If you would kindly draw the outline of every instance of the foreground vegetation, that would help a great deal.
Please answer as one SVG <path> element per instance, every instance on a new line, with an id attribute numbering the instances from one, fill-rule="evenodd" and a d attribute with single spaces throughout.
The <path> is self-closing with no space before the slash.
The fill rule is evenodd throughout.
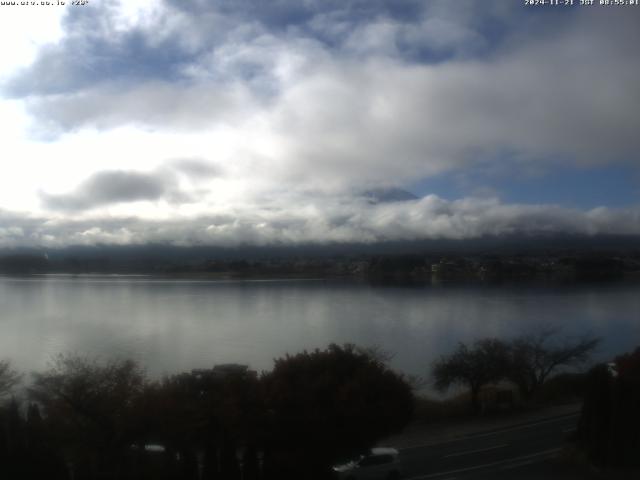
<path id="1" fill-rule="evenodd" d="M 577 432 L 577 443 L 592 463 L 601 467 L 640 467 L 640 394 L 640 347 L 633 352 L 619 356 L 609 364 L 596 366 L 590 370 L 587 376 L 584 404 Z"/>
<path id="2" fill-rule="evenodd" d="M 544 329 L 537 333 L 521 336 L 509 341 L 491 337 L 477 340 L 470 346 L 460 342 L 455 351 L 448 355 L 441 356 L 432 366 L 432 374 L 436 388 L 443 391 L 456 384 L 469 388 L 471 405 L 474 412 L 479 414 L 485 407 L 480 394 L 485 387 L 505 381 L 516 387 L 520 402 L 530 403 L 552 374 L 563 368 L 574 367 L 584 364 L 601 341 L 597 337 L 588 337 L 573 339 L 560 336 L 557 329 Z M 503 395 L 503 399 L 495 400 L 514 403 L 513 395 Z M 510 388 L 502 393 L 510 393 Z"/>
<path id="3" fill-rule="evenodd" d="M 442 389 L 457 382 L 470 388 L 468 392 L 442 403 L 414 397 L 410 380 L 388 368 L 389 355 L 378 349 L 364 349 L 349 345 L 331 345 L 326 349 L 277 358 L 273 370 L 259 374 L 242 365 L 230 364 L 171 375 L 160 380 L 149 380 L 141 366 L 130 360 L 101 361 L 70 355 L 58 356 L 46 371 L 33 373 L 21 401 L 15 395 L 22 376 L 6 361 L 0 361 L 0 477 L 66 480 L 121 479 L 328 479 L 331 465 L 356 456 L 384 438 L 402 430 L 415 415 L 418 421 L 441 421 L 504 408 L 504 392 L 513 387 L 521 407 L 568 397 L 585 401 L 575 441 L 590 463 L 605 467 L 639 467 L 640 349 L 583 373 L 555 372 L 563 367 L 583 364 L 599 341 L 591 337 L 571 341 L 548 331 L 506 342 L 492 338 L 481 339 L 469 346 L 463 344 L 433 364 L 433 382 Z M 507 406 L 513 411 L 513 397 L 507 396 Z"/>
<path id="4" fill-rule="evenodd" d="M 501 408 L 500 393 L 510 392 L 507 386 L 515 386 L 520 406 L 530 405 L 535 401 L 544 403 L 561 398 L 579 399 L 583 404 L 577 430 L 573 439 L 577 449 L 590 465 L 604 468 L 608 472 L 618 469 L 633 469 L 633 478 L 637 477 L 640 458 L 640 347 L 633 352 L 618 356 L 611 362 L 594 366 L 587 373 L 569 373 L 562 368 L 584 365 L 599 343 L 599 339 L 588 337 L 572 340 L 559 337 L 555 331 L 547 330 L 534 335 L 523 336 L 508 342 L 494 338 L 480 339 L 469 346 L 461 343 L 455 351 L 442 357 L 433 364 L 432 373 L 436 387 L 445 390 L 455 383 L 468 387 L 468 392 L 452 400 L 437 402 L 417 401 L 417 415 L 421 420 L 448 417 L 459 417 L 470 411 L 478 414 L 488 408 Z M 514 397 L 508 396 L 507 406 L 512 409 L 514 405 Z M 506 382 L 506 387 L 499 387 L 501 382 Z"/>
<path id="5" fill-rule="evenodd" d="M 160 381 L 150 381 L 139 365 L 130 360 L 99 362 L 76 356 L 60 356 L 47 371 L 36 373 L 28 390 L 28 400 L 21 405 L 13 399 L 0 413 L 0 462 L 3 478 L 94 479 L 192 479 L 325 478 L 331 465 L 370 448 L 380 439 L 402 429 L 410 420 L 413 409 L 413 395 L 408 383 L 371 354 L 352 345 L 331 345 L 327 349 L 301 353 L 276 360 L 273 370 L 260 375 L 241 365 L 225 365 L 173 375 Z M 3 373 L 8 380 L 0 393 L 6 396 L 19 377 L 5 361 Z"/>

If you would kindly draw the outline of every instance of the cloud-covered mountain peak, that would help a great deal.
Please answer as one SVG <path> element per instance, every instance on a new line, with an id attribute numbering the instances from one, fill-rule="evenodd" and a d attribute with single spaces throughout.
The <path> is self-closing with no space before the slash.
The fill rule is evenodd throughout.
<path id="1" fill-rule="evenodd" d="M 366 190 L 360 195 L 367 199 L 372 204 L 399 202 L 418 200 L 420 198 L 409 191 L 395 187 L 380 187 Z"/>

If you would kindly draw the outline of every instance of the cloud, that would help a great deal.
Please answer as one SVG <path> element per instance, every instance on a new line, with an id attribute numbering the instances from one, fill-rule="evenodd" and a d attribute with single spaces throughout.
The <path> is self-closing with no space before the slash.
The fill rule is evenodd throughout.
<path id="1" fill-rule="evenodd" d="M 617 209 L 599 208 L 586 211 L 551 205 L 530 205 L 504 204 L 495 199 L 468 198 L 450 201 L 431 195 L 420 199 L 409 201 L 373 204 L 364 198 L 339 197 L 329 201 L 324 197 L 313 203 L 307 196 L 296 201 L 277 199 L 262 205 L 253 204 L 237 205 L 232 209 L 212 208 L 210 213 L 192 216 L 176 215 L 157 220 L 125 216 L 116 217 L 93 214 L 78 218 L 28 215 L 0 210 L 0 247 L 30 246 L 61 247 L 70 245 L 125 244 L 209 245 L 216 246 L 325 244 L 336 243 L 367 243 L 431 239 L 471 239 L 489 236 L 518 235 L 640 235 L 640 208 Z"/>
<path id="2" fill-rule="evenodd" d="M 40 191 L 39 195 L 43 206 L 49 210 L 73 213 L 113 205 L 144 201 L 153 202 L 163 201 L 176 205 L 197 202 L 198 190 L 187 188 L 223 176 L 223 169 L 218 165 L 203 158 L 179 158 L 164 161 L 155 170 L 148 172 L 125 170 L 109 170 L 95 172 L 83 181 L 70 193 L 54 194 Z"/>
<path id="3" fill-rule="evenodd" d="M 68 8 L 62 24 L 65 35 L 57 42 L 43 46 L 31 65 L 17 71 L 4 85 L 4 93 L 12 97 L 23 97 L 31 95 L 54 95 L 76 91 L 107 82 L 118 82 L 130 85 L 143 79 L 164 78 L 175 78 L 174 68 L 190 54 L 184 43 L 175 41 L 174 29 L 180 27 L 179 22 L 171 22 L 161 2 L 150 2 L 144 10 L 144 15 L 137 15 L 135 24 L 131 20 L 131 16 L 126 14 L 127 5 L 135 2 L 114 1 L 107 4 L 91 5 L 84 8 Z"/>
<path id="4" fill-rule="evenodd" d="M 175 180 L 170 176 L 160 173 L 144 173 L 132 171 L 103 171 L 94 174 L 78 186 L 75 191 L 65 194 L 49 194 L 41 191 L 41 199 L 46 208 L 53 210 L 70 211 L 79 211 L 112 204 L 142 201 L 156 201 L 168 196 L 175 196 Z"/>
<path id="5" fill-rule="evenodd" d="M 3 95 L 23 107 L 34 123 L 21 157 L 35 165 L 44 152 L 57 152 L 56 165 L 72 165 L 82 157 L 90 158 L 72 179 L 28 180 L 33 191 L 40 185 L 41 214 L 4 221 L 3 241 L 51 244 L 98 243 L 255 244 L 321 242 L 366 242 L 428 238 L 468 238 L 516 233 L 638 233 L 638 210 L 576 210 L 558 206 L 505 204 L 493 199 L 464 198 L 451 202 L 432 195 L 415 201 L 373 204 L 352 194 L 382 187 L 402 187 L 445 172 L 471 173 L 467 192 L 479 191 L 477 171 L 502 171 L 524 176 L 530 172 L 608 164 L 638 165 L 640 142 L 636 130 L 640 92 L 636 86 L 640 70 L 635 46 L 640 42 L 636 10 L 604 9 L 528 10 L 509 2 L 382 0 L 277 1 L 268 5 L 258 0 L 148 0 L 140 9 L 129 2 L 111 2 L 97 15 L 95 9 L 70 9 L 62 24 L 65 36 L 41 49 L 31 65 L 17 72 L 2 87 Z"/>
<path id="6" fill-rule="evenodd" d="M 333 54 L 380 55 L 391 51 L 389 47 L 397 44 L 394 54 L 407 59 L 424 61 L 441 60 L 466 52 L 486 52 L 477 45 L 489 46 L 492 42 L 487 40 L 488 28 L 509 30 L 514 16 L 529 18 L 538 16 L 533 11 L 524 16 L 521 8 L 509 7 L 500 1 L 478 3 L 470 0 L 455 2 L 408 0 L 316 0 L 310 1 L 282 0 L 266 3 L 260 0 L 218 0 L 203 2 L 196 0 L 149 0 L 130 2 L 113 0 L 107 4 L 79 9 L 68 9 L 62 23 L 64 34 L 58 41 L 44 46 L 30 65 L 17 71 L 3 88 L 5 94 L 15 97 L 65 94 L 114 83 L 126 87 L 154 80 L 175 81 L 185 79 L 185 73 L 200 63 L 203 57 L 222 55 L 231 48 L 242 50 L 243 44 L 251 44 L 265 37 L 277 37 L 291 44 L 301 40 L 320 45 Z M 372 49 L 373 35 L 386 31 L 391 37 L 383 37 L 389 44 L 374 42 L 379 48 Z M 223 68 L 212 72 L 216 78 L 229 75 Z M 251 66 L 264 62 L 270 57 L 263 57 Z M 524 28 L 521 20 L 517 28 Z"/>
<path id="7" fill-rule="evenodd" d="M 89 126 L 104 130 L 128 124 L 186 131 L 195 128 L 201 129 L 206 126 L 219 122 L 223 119 L 226 124 L 241 122 L 245 115 L 253 112 L 252 100 L 242 85 L 231 85 L 224 89 L 218 89 L 211 85 L 193 85 L 183 88 L 177 85 L 156 81 L 121 91 L 115 88 L 99 89 L 92 89 L 69 95 L 60 95 L 39 99 L 27 100 L 27 105 L 31 113 L 42 122 L 39 127 L 51 135 L 55 135 Z"/>
<path id="8" fill-rule="evenodd" d="M 341 64 L 319 69 L 297 82 L 282 95 L 272 115 L 273 133 L 285 147 L 285 170 L 299 180 L 310 170 L 323 182 L 384 181 L 404 182 L 450 170 L 491 163 L 503 168 L 503 164 L 592 165 L 622 162 L 638 163 L 640 143 L 633 126 L 638 114 L 634 106 L 640 99 L 640 91 L 633 86 L 632 78 L 640 74 L 640 64 L 614 45 L 638 36 L 628 30 L 605 39 L 593 30 L 572 37 L 561 34 L 535 46 L 526 46 L 487 61 L 459 61 L 436 65 L 408 65 L 385 59 L 354 65 Z M 584 83 L 584 89 L 575 86 Z"/>
<path id="9" fill-rule="evenodd" d="M 336 50 L 294 29 L 278 33 L 252 24 L 227 31 L 222 43 L 199 48 L 198 54 L 182 56 L 180 79 L 159 80 L 164 74 L 139 77 L 133 70 L 126 83 L 116 75 L 96 85 L 53 95 L 32 95 L 26 102 L 40 129 L 54 135 L 89 128 L 106 131 L 126 124 L 161 132 L 199 132 L 205 136 L 214 128 L 245 134 L 249 141 L 234 153 L 234 161 L 249 163 L 264 162 L 262 169 L 272 182 L 320 188 L 366 187 L 386 183 L 398 184 L 448 171 L 485 163 L 593 165 L 620 162 L 637 162 L 640 145 L 635 129 L 640 92 L 634 85 L 640 70 L 633 47 L 640 39 L 633 16 L 611 11 L 575 13 L 559 28 L 546 27 L 534 43 L 524 33 L 520 43 L 502 45 L 481 59 L 464 53 L 461 46 L 476 44 L 485 51 L 482 41 L 472 40 L 483 30 L 471 20 L 456 23 L 440 3 L 435 3 L 419 22 L 402 22 L 389 14 L 360 25 Z M 445 61 L 421 62 L 419 52 L 406 58 L 393 52 L 421 49 L 423 43 L 433 50 L 452 49 L 459 53 Z M 218 15 L 240 15 L 224 1 L 211 11 Z M 192 16 L 205 5 L 191 1 L 182 14 Z M 387 37 L 377 44 L 369 44 L 381 28 Z M 268 139 L 273 151 L 265 151 L 256 138 Z M 309 22 L 328 12 L 321 9 Z M 170 58 L 165 64 L 178 71 Z"/>
<path id="10" fill-rule="evenodd" d="M 192 179 L 201 180 L 222 175 L 223 171 L 219 166 L 207 160 L 196 158 L 184 158 L 182 159 L 176 159 L 165 162 L 165 167 L 172 169 L 187 176 Z"/>

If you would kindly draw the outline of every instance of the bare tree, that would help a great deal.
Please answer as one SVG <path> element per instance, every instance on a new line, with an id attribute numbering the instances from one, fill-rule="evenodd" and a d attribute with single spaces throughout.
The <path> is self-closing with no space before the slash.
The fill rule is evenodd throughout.
<path id="1" fill-rule="evenodd" d="M 43 406 L 46 412 L 54 412 L 58 414 L 64 411 L 66 415 L 75 416 L 96 425 L 104 426 L 112 421 L 121 420 L 123 412 L 131 406 L 134 397 L 141 392 L 146 380 L 144 372 L 138 364 L 131 360 L 112 360 L 104 362 L 75 355 L 59 355 L 54 360 L 48 371 L 33 374 L 33 382 L 30 389 L 31 396 Z"/>
<path id="2" fill-rule="evenodd" d="M 381 366 L 389 367 L 392 360 L 395 358 L 396 354 L 378 344 L 376 344 L 365 347 L 356 346 L 355 349 L 357 353 L 365 355 L 374 361 L 379 362 Z M 417 375 L 405 375 L 404 377 L 405 381 L 409 384 L 414 392 L 419 390 L 425 386 L 428 382 L 428 380 L 421 376 Z"/>
<path id="3" fill-rule="evenodd" d="M 355 349 L 357 353 L 365 355 L 374 360 L 384 365 L 388 365 L 395 356 L 396 354 L 384 348 L 378 344 L 374 344 L 366 347 L 356 346 Z"/>
<path id="4" fill-rule="evenodd" d="M 22 376 L 12 368 L 11 363 L 7 360 L 0 360 L 0 399 L 10 393 L 13 388 L 20 382 Z"/>
<path id="5" fill-rule="evenodd" d="M 111 360 L 102 362 L 98 360 L 75 355 L 61 355 L 56 357 L 47 371 L 33 374 L 33 381 L 29 390 L 31 398 L 39 404 L 44 415 L 44 419 L 51 434 L 65 449 L 68 461 L 74 470 L 74 475 L 94 478 L 88 472 L 111 472 L 115 478 L 123 466 L 126 449 L 135 440 L 134 431 L 137 426 L 134 407 L 146 384 L 145 373 L 136 362 L 129 360 Z"/>
<path id="6" fill-rule="evenodd" d="M 470 388 L 472 408 L 476 413 L 480 411 L 479 395 L 481 388 L 485 385 L 496 382 L 504 378 L 506 372 L 504 368 L 508 357 L 509 348 L 505 343 L 497 339 L 489 338 L 475 341 L 471 347 L 459 342 L 458 349 L 448 356 L 443 356 L 435 362 L 431 370 L 435 381 L 435 386 L 438 390 L 445 391 L 452 385 L 459 384 Z"/>
<path id="7" fill-rule="evenodd" d="M 518 337 L 511 342 L 510 347 L 507 378 L 517 386 L 523 399 L 530 399 L 552 373 L 561 367 L 568 367 L 575 366 L 585 363 L 600 342 L 599 338 L 588 336 L 577 339 L 559 336 L 559 330 L 554 328 L 547 328 L 538 333 Z"/>

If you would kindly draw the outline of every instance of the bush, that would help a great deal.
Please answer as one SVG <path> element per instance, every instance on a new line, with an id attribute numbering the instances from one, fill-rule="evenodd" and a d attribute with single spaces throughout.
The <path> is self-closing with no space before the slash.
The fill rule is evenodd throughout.
<path id="1" fill-rule="evenodd" d="M 285 476 L 309 475 L 310 470 L 320 475 L 333 464 L 373 446 L 377 440 L 401 430 L 409 421 L 413 412 L 413 395 L 410 386 L 404 377 L 390 370 L 382 361 L 351 345 L 330 345 L 327 349 L 301 353 L 276 360 L 274 369 L 264 377 L 267 406 L 273 414 L 272 436 L 269 442 L 273 449 L 281 455 L 281 466 L 287 469 Z"/>

